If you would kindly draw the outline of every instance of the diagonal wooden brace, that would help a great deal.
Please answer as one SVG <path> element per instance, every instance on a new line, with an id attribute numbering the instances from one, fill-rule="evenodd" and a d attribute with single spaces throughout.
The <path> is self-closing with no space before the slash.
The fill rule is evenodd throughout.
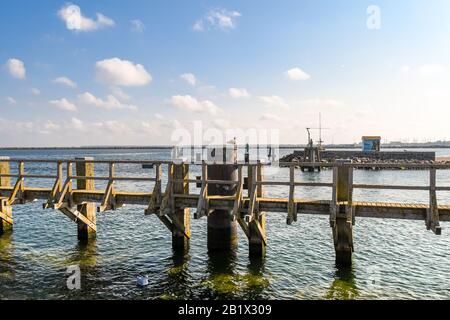
<path id="1" fill-rule="evenodd" d="M 17 179 L 11 194 L 7 201 L 9 205 L 12 205 L 18 198 L 20 201 L 20 203 L 23 203 L 23 199 L 22 201 L 23 196 L 22 191 L 23 193 L 23 188 L 24 178 L 22 177 L 20 177 Z"/>
<path id="2" fill-rule="evenodd" d="M 12 211 L 12 206 L 9 204 L 8 199 L 4 198 L 0 199 L 0 220 L 2 220 L 6 222 L 11 225 L 13 224 Z"/>
<path id="3" fill-rule="evenodd" d="M 100 206 L 98 207 L 97 208 L 97 212 L 103 212 L 109 210 L 115 210 L 117 209 L 115 197 L 114 186 L 114 181 L 110 179 L 107 186 Z"/>
<path id="4" fill-rule="evenodd" d="M 86 225 L 94 231 L 96 232 L 96 224 L 90 220 L 79 211 L 77 209 L 73 209 L 67 206 L 68 205 L 63 205 L 58 208 L 63 214 L 64 214 L 68 217 L 75 222 L 80 223 L 82 223 Z"/>
<path id="5" fill-rule="evenodd" d="M 244 185 L 242 175 L 242 169 L 241 165 L 238 169 L 238 182 L 239 182 L 236 194 L 235 202 L 234 203 L 232 213 L 232 221 L 237 220 L 238 223 L 247 237 L 248 239 L 250 236 L 250 232 L 248 224 L 245 221 L 242 217 L 241 213 L 242 207 L 242 202 Z"/>
<path id="6" fill-rule="evenodd" d="M 190 239 L 190 235 L 186 233 L 185 227 L 184 227 L 183 223 L 181 223 L 175 215 L 171 213 L 169 216 L 172 222 L 172 226 L 177 229 L 181 232 L 182 232 L 184 236 L 188 239 Z"/>
<path id="7" fill-rule="evenodd" d="M 16 182 L 8 200 L 9 205 L 11 205 L 18 199 L 21 204 L 25 203 L 23 196 L 24 184 L 24 176 L 25 172 L 24 167 L 24 162 L 20 161 L 19 164 L 18 168 L 19 176 Z"/>
<path id="8" fill-rule="evenodd" d="M 203 162 L 202 167 L 202 188 L 201 186 L 200 196 L 197 205 L 197 209 L 195 213 L 194 212 L 194 217 L 195 219 L 199 219 L 204 216 L 208 215 L 210 210 L 209 207 L 208 191 L 207 176 L 207 166 L 205 162 Z"/>
<path id="9" fill-rule="evenodd" d="M 56 202 L 50 203 L 49 202 L 47 208 L 49 207 L 54 209 L 58 209 L 61 207 L 65 204 L 66 196 L 71 188 L 72 183 L 72 179 L 71 178 L 67 178 L 62 188 L 61 192 L 58 197 Z"/>
<path id="10" fill-rule="evenodd" d="M 43 209 L 47 209 L 52 206 L 52 205 L 57 199 L 58 198 L 62 188 L 60 179 L 56 179 L 46 203 L 43 204 Z"/>
<path id="11" fill-rule="evenodd" d="M 250 191 L 250 195 L 248 209 L 247 213 L 245 216 L 245 221 L 248 223 L 255 219 L 256 204 L 257 200 L 256 184 L 254 183 L 251 187 Z"/>
<path id="12" fill-rule="evenodd" d="M 267 241 L 265 233 L 262 229 L 262 228 L 258 220 L 259 219 L 253 219 L 253 220 L 249 222 L 248 227 L 249 225 L 249 229 L 253 230 L 263 242 L 264 246 L 267 246 Z"/>
<path id="13" fill-rule="evenodd" d="M 168 167 L 168 181 L 167 183 L 165 192 L 161 202 L 161 205 L 158 214 L 160 216 L 164 216 L 170 214 L 173 209 L 172 204 L 173 206 L 173 172 L 174 172 L 173 168 L 173 164 L 169 164 Z"/>
<path id="14" fill-rule="evenodd" d="M 242 206 L 243 186 L 242 171 L 242 167 L 238 167 L 238 184 L 233 207 L 232 214 L 232 218 L 231 216 L 232 221 L 236 221 L 235 220 L 240 218 L 240 213 Z"/>
<path id="15" fill-rule="evenodd" d="M 145 215 L 154 214 L 158 213 L 158 209 L 161 205 L 161 197 L 162 199 L 161 190 L 161 177 L 162 173 L 160 164 L 156 164 L 156 172 L 155 183 L 151 197 L 149 205 L 145 211 Z"/>
<path id="16" fill-rule="evenodd" d="M 50 194 L 48 198 L 46 203 L 43 204 L 43 209 L 47 209 L 56 201 L 60 194 L 62 190 L 62 162 L 58 162 L 57 167 L 57 177 L 55 181 Z"/>
<path id="17" fill-rule="evenodd" d="M 254 233 L 262 240 L 266 247 L 267 243 L 265 233 L 262 229 L 259 220 L 259 203 L 257 199 L 258 192 L 257 191 L 257 185 L 255 181 L 256 174 L 252 179 L 253 183 L 250 192 L 250 197 L 249 202 L 248 211 L 245 217 L 245 221 L 248 225 L 249 234 Z"/>

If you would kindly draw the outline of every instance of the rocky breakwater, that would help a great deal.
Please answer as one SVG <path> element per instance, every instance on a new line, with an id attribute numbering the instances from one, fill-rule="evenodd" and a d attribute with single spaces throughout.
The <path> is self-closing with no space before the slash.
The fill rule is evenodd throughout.
<path id="1" fill-rule="evenodd" d="M 420 166 L 416 167 L 410 166 L 415 164 L 420 165 L 428 165 L 439 164 L 450 165 L 450 157 L 439 157 L 434 160 L 406 159 L 401 159 L 395 158 L 391 159 L 387 158 L 381 159 L 377 159 L 366 157 L 353 157 L 349 157 L 345 158 L 337 157 L 328 157 L 319 161 L 325 164 L 334 162 L 338 159 L 348 159 L 352 160 L 352 163 L 359 164 L 369 164 L 366 166 L 359 166 L 355 169 L 374 170 L 388 169 L 401 170 L 417 170 L 424 169 Z M 302 167 L 303 156 L 295 154 L 290 154 L 285 156 L 280 159 L 280 163 L 299 163 L 294 167 L 298 168 Z M 379 167 L 375 166 L 378 164 L 387 164 L 394 165 L 387 168 Z M 327 170 L 327 167 L 322 168 Z"/>

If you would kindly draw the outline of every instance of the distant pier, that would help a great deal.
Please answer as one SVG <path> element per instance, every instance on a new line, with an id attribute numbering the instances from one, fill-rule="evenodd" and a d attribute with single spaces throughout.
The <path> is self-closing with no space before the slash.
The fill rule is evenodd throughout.
<path id="1" fill-rule="evenodd" d="M 322 159 L 326 160 L 343 159 L 362 158 L 366 159 L 388 161 L 392 160 L 407 161 L 435 161 L 436 157 L 435 152 L 428 151 L 424 152 L 420 151 L 369 151 L 347 150 L 321 150 L 320 154 Z M 293 154 L 294 157 L 303 157 L 305 151 L 301 150 L 296 150 Z"/>

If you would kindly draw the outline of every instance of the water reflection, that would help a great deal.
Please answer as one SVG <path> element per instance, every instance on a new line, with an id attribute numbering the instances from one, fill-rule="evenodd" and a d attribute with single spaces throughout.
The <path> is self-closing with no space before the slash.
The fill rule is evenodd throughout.
<path id="1" fill-rule="evenodd" d="M 97 242 L 95 238 L 85 242 L 83 241 L 79 241 L 75 248 L 74 252 L 72 256 L 67 259 L 75 263 L 79 262 L 80 266 L 87 267 L 95 267 L 97 264 Z"/>
<path id="2" fill-rule="evenodd" d="M 269 280 L 265 274 L 265 258 L 258 258 L 252 257 L 247 266 L 247 271 L 241 272 L 237 270 L 238 264 L 235 250 L 228 252 L 208 253 L 208 261 L 207 270 L 208 276 L 202 281 L 202 285 L 204 292 L 201 297 L 211 299 L 264 299 L 269 298 L 265 292 L 269 284 Z"/>
<path id="3" fill-rule="evenodd" d="M 326 299 L 341 300 L 350 300 L 358 298 L 358 289 L 356 285 L 355 273 L 352 267 L 348 268 L 337 268 L 335 272 L 334 279 L 325 297 Z"/>
<path id="4" fill-rule="evenodd" d="M 70 274 L 65 273 L 64 281 L 58 281 L 63 282 L 61 286 L 61 295 L 67 295 L 71 298 L 84 298 L 87 293 L 93 293 L 97 292 L 98 288 L 102 287 L 101 278 L 102 280 L 102 275 L 100 271 L 98 260 L 98 248 L 96 239 L 93 238 L 88 241 L 79 241 L 73 250 L 71 255 L 66 258 L 63 263 L 66 270 L 70 266 L 78 266 L 81 274 L 81 290 L 69 290 L 67 287 L 67 278 Z"/>
<path id="5" fill-rule="evenodd" d="M 158 298 L 166 300 L 175 299 L 183 299 L 189 297 L 193 288 L 189 285 L 189 275 L 188 270 L 189 262 L 191 258 L 189 254 L 185 252 L 173 251 L 172 262 L 167 270 L 167 286 L 171 290 L 165 292 Z"/>
<path id="6" fill-rule="evenodd" d="M 13 235 L 12 231 L 7 231 L 0 236 L 0 283 L 5 285 L 9 282 L 13 283 L 15 279 L 15 272 L 13 256 L 13 252 L 14 248 L 13 249 L 12 239 Z M 0 294 L 1 297 L 1 291 Z"/>
<path id="7" fill-rule="evenodd" d="M 12 251 L 12 238 L 13 234 L 12 230 L 9 230 L 4 232 L 4 233 L 0 235 L 0 260 L 7 260 L 11 257 Z"/>
<path id="8" fill-rule="evenodd" d="M 237 255 L 236 248 L 229 251 L 217 252 L 212 252 L 208 251 L 208 256 L 207 271 L 208 277 L 201 283 L 207 290 L 206 294 L 208 298 L 217 299 L 230 299 L 237 296 L 235 295 L 239 290 L 238 276 L 235 271 Z"/>
<path id="9" fill-rule="evenodd" d="M 255 256 L 249 256 L 249 263 L 247 267 L 248 270 L 248 274 L 244 276 L 244 279 L 246 287 L 246 296 L 250 299 L 268 299 L 268 295 L 265 291 L 269 285 L 269 280 L 265 273 L 265 263 L 266 261 L 265 256 L 261 257 Z"/>

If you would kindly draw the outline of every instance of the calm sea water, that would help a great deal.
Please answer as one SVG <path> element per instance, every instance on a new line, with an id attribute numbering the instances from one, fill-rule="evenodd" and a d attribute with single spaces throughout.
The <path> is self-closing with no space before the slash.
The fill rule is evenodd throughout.
<path id="1" fill-rule="evenodd" d="M 14 207 L 14 232 L 0 237 L 0 299 L 211 299 L 224 298 L 263 299 L 411 299 L 450 299 L 450 235 L 449 224 L 444 222 L 442 236 L 437 236 L 426 230 L 424 222 L 358 218 L 354 229 L 355 253 L 351 270 L 339 270 L 335 268 L 333 242 L 327 217 L 299 216 L 298 222 L 291 226 L 285 225 L 286 214 L 267 213 L 267 227 L 268 245 L 266 258 L 261 261 L 250 261 L 248 257 L 247 241 L 244 234 L 239 230 L 239 245 L 235 252 L 225 255 L 208 255 L 206 243 L 206 219 L 191 220 L 192 239 L 189 255 L 177 256 L 172 253 L 170 233 L 155 216 L 144 216 L 143 206 L 129 206 L 97 215 L 97 239 L 88 245 L 79 245 L 76 235 L 76 225 L 58 211 L 42 210 L 41 201 Z M 28 158 L 70 158 L 78 156 L 92 156 L 98 159 L 168 159 L 171 153 L 166 150 L 37 150 L 1 152 L 0 155 Z M 427 171 L 369 171 L 357 170 L 354 178 L 356 183 L 426 184 L 428 179 Z M 427 192 L 359 190 L 355 193 L 356 200 L 427 202 Z M 82 277 L 81 290 L 69 291 L 66 286 L 66 269 L 72 265 L 80 265 Z M 319 199 L 331 199 L 331 193 L 328 188 L 299 188 L 296 197 Z M 331 182 L 331 172 L 303 173 L 298 171 L 297 180 Z M 152 174 L 151 170 L 143 170 L 137 165 L 118 165 L 117 174 L 139 176 Z M 133 191 L 151 191 L 153 184 L 122 182 L 117 185 L 117 189 Z M 288 179 L 287 169 L 266 170 L 266 178 L 274 180 Z M 267 196 L 287 196 L 287 187 L 272 187 L 265 190 Z M 27 172 L 53 173 L 49 165 L 35 164 L 27 168 Z M 438 185 L 450 185 L 450 170 L 438 171 Z M 148 275 L 150 284 L 143 288 L 136 286 L 136 278 L 138 274 Z M 450 193 L 438 193 L 439 203 L 450 204 Z M 51 187 L 52 181 L 40 182 L 29 180 L 26 185 Z M 96 165 L 96 173 L 106 175 L 107 166 Z M 450 156 L 450 149 L 436 150 L 438 156 Z M 191 168 L 192 176 L 200 172 L 195 168 Z M 106 185 L 100 182 L 95 185 L 101 189 Z M 281 150 L 283 156 L 293 150 Z M 197 191 L 192 184 L 191 191 Z"/>

